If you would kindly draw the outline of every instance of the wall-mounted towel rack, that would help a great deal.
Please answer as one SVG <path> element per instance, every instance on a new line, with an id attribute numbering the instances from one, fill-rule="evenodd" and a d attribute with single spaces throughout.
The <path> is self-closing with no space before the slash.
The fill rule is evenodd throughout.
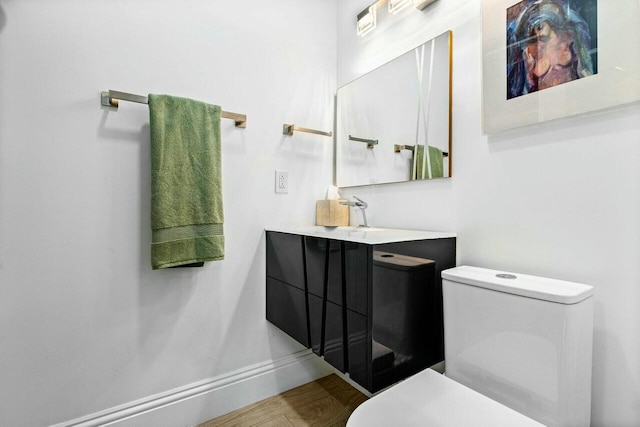
<path id="1" fill-rule="evenodd" d="M 101 92 L 101 105 L 104 106 L 113 108 L 117 110 L 119 100 L 145 104 L 148 104 L 148 97 L 119 91 L 110 90 Z M 229 112 L 223 110 L 221 113 L 222 118 L 234 120 L 236 127 L 246 128 L 246 115 L 237 113 Z"/>
<path id="2" fill-rule="evenodd" d="M 283 134 L 291 136 L 293 135 L 294 131 L 298 131 L 326 136 L 332 136 L 332 132 L 327 132 L 315 130 L 297 126 L 293 124 L 283 124 Z"/>
<path id="3" fill-rule="evenodd" d="M 394 151 L 395 153 L 399 153 L 403 150 L 415 151 L 414 150 L 414 146 L 412 145 L 401 145 L 395 144 L 394 147 Z M 448 152 L 442 152 L 443 157 L 448 157 Z"/>
<path id="4" fill-rule="evenodd" d="M 360 142 L 363 142 L 367 144 L 367 149 L 373 149 L 375 145 L 378 145 L 378 140 L 363 138 L 355 137 L 351 135 L 348 136 L 349 140 Z"/>
<path id="5" fill-rule="evenodd" d="M 395 144 L 394 147 L 394 151 L 395 153 L 399 153 L 403 150 L 415 151 L 414 150 L 414 146 L 410 145 L 401 145 Z"/>

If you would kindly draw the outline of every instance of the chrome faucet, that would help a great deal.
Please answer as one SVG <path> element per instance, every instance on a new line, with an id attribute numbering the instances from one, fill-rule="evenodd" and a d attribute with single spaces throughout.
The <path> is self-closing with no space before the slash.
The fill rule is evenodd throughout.
<path id="1" fill-rule="evenodd" d="M 340 204 L 359 208 L 361 210 L 363 218 L 363 223 L 358 227 L 364 227 L 369 228 L 368 224 L 365 209 L 369 206 L 366 202 L 359 198 L 355 196 L 352 197 L 358 201 L 340 200 Z"/>

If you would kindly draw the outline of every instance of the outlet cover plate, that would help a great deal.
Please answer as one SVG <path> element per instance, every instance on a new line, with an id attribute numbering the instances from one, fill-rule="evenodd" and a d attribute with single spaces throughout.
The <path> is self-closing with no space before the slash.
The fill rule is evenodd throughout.
<path id="1" fill-rule="evenodd" d="M 288 172 L 286 171 L 276 170 L 275 173 L 275 192 L 278 193 L 288 193 Z"/>

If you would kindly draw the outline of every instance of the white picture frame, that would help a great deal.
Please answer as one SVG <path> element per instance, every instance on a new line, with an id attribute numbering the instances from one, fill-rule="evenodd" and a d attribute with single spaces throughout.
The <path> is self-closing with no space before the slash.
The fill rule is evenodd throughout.
<path id="1" fill-rule="evenodd" d="M 483 130 L 485 134 L 491 134 L 570 116 L 640 101 L 640 47 L 640 0 L 597 0 L 597 73 L 589 76 L 523 95 L 507 99 L 507 9 L 523 0 L 482 0 L 482 66 Z"/>

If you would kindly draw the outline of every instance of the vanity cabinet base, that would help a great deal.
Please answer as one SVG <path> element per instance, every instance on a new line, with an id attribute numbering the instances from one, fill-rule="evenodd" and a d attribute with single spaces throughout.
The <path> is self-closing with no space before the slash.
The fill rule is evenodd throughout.
<path id="1" fill-rule="evenodd" d="M 374 245 L 271 231 L 267 231 L 266 239 L 267 245 L 267 319 L 306 347 L 310 348 L 334 367 L 371 392 L 376 392 L 444 359 L 442 308 L 441 271 L 455 266 L 455 238 L 431 239 L 378 245 Z"/>

